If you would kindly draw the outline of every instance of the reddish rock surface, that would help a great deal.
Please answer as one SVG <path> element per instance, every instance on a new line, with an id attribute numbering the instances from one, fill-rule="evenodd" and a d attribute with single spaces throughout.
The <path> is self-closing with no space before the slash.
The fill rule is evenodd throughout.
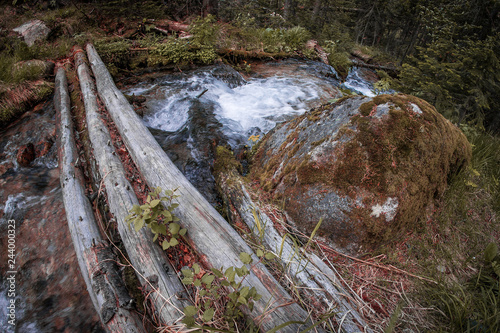
<path id="1" fill-rule="evenodd" d="M 84 281 L 81 275 L 66 220 L 59 181 L 59 171 L 57 167 L 55 138 L 54 111 L 51 103 L 47 103 L 43 108 L 29 112 L 21 119 L 0 133 L 0 221 L 0 269 L 3 277 L 7 271 L 12 270 L 8 267 L 7 236 L 8 220 L 15 220 L 16 234 L 16 256 L 15 260 L 16 280 L 16 332 L 103 332 L 100 322 L 86 289 Z M 31 142 L 35 142 L 30 150 L 36 158 L 29 168 L 15 166 L 18 148 L 26 145 Z M 4 279 L 0 288 L 0 316 L 6 318 L 4 305 L 8 301 Z M 0 324 L 0 332 L 15 332 L 1 319 Z"/>
<path id="2" fill-rule="evenodd" d="M 21 146 L 18 150 L 17 156 L 16 159 L 19 165 L 24 167 L 28 167 L 35 158 L 35 149 L 33 144 L 32 143 L 28 143 L 28 144 Z"/>

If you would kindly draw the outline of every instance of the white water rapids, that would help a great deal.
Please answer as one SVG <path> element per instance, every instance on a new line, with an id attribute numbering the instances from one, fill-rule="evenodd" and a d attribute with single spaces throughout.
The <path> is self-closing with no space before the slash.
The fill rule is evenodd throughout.
<path id="1" fill-rule="evenodd" d="M 148 127 L 169 132 L 177 131 L 189 120 L 188 112 L 194 99 L 204 91 L 207 91 L 199 98 L 200 102 L 210 102 L 214 107 L 214 113 L 217 120 L 222 126 L 222 132 L 228 137 L 238 137 L 243 140 L 253 134 L 265 133 L 272 129 L 277 123 L 293 118 L 322 103 L 341 97 L 340 82 L 331 76 L 337 76 L 332 68 L 321 63 L 289 61 L 275 68 L 263 68 L 264 75 L 257 74 L 245 80 L 236 72 L 231 73 L 231 79 L 214 75 L 212 68 L 179 75 L 167 75 L 153 83 L 142 83 L 124 92 L 129 95 L 142 95 L 148 98 L 147 111 L 143 119 Z M 356 93 L 373 96 L 373 85 L 362 79 L 355 68 L 342 86 Z"/>

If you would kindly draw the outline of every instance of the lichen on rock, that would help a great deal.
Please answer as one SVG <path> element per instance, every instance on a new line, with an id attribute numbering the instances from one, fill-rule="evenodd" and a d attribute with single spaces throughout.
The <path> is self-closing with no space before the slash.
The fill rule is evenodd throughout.
<path id="1" fill-rule="evenodd" d="M 378 245 L 402 231 L 415 229 L 418 221 L 425 217 L 426 210 L 433 206 L 446 189 L 448 176 L 467 164 L 471 156 L 470 144 L 460 130 L 443 117 L 428 103 L 415 97 L 400 94 L 396 95 L 382 95 L 372 98 L 356 96 L 314 109 L 299 117 L 278 126 L 264 137 L 253 159 L 252 176 L 258 179 L 263 189 L 269 192 L 277 199 L 284 200 L 286 211 L 302 232 L 310 233 L 321 218 L 324 218 L 318 234 L 329 239 L 336 247 L 350 253 L 357 253 L 362 246 Z"/>

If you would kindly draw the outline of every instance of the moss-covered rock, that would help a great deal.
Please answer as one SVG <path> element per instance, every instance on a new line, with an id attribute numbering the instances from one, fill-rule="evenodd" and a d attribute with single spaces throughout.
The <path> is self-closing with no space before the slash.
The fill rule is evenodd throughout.
<path id="1" fill-rule="evenodd" d="M 252 175 L 259 180 L 263 189 L 270 192 L 276 199 L 285 200 L 285 210 L 302 232 L 310 233 L 321 218 L 323 219 L 319 234 L 329 239 L 339 248 L 351 253 L 357 253 L 362 246 L 378 245 L 402 231 L 414 228 L 445 190 L 449 176 L 468 163 L 471 156 L 471 147 L 462 132 L 442 116 L 430 105 L 421 99 L 399 94 L 373 97 L 353 97 L 312 110 L 302 116 L 280 125 L 264 137 L 253 160 Z"/>

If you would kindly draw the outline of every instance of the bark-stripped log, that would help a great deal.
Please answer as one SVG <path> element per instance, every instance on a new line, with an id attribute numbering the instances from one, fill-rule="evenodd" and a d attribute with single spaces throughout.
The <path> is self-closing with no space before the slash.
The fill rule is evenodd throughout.
<path id="1" fill-rule="evenodd" d="M 306 253 L 287 236 L 282 237 L 275 228 L 272 220 L 259 207 L 251 198 L 244 184 L 236 170 L 232 166 L 231 170 L 226 170 L 215 175 L 225 201 L 228 207 L 234 207 L 238 215 L 265 247 L 276 255 L 280 260 L 286 274 L 294 281 L 299 284 L 300 290 L 306 294 L 313 305 L 319 300 L 325 309 L 336 311 L 337 323 L 342 323 L 341 327 L 344 332 L 359 332 L 361 327 L 363 332 L 369 332 L 368 326 L 349 302 L 350 294 L 344 290 L 334 272 L 313 253 Z"/>
<path id="2" fill-rule="evenodd" d="M 146 332 L 137 313 L 131 310 L 132 306 L 132 299 L 128 294 L 119 273 L 116 263 L 117 259 L 112 252 L 103 242 L 93 214 L 92 207 L 87 198 L 81 182 L 83 178 L 79 169 L 75 168 L 77 152 L 73 136 L 73 126 L 70 114 L 70 101 L 67 89 L 67 82 L 64 68 L 58 68 L 56 78 L 56 90 L 54 100 L 56 110 L 60 119 L 58 123 L 59 157 L 59 164 L 61 171 L 60 180 L 62 188 L 63 198 L 68 224 L 82 274 L 86 283 L 88 292 L 105 328 L 110 332 L 122 332 L 139 333 Z"/>
<path id="3" fill-rule="evenodd" d="M 92 45 L 88 43 L 87 48 L 88 55 L 96 81 L 98 91 L 121 135 L 132 157 L 150 187 L 160 187 L 164 189 L 178 188 L 180 206 L 176 209 L 175 213 L 181 220 L 180 224 L 188 230 L 187 239 L 197 252 L 207 263 L 216 268 L 240 267 L 244 265 L 239 258 L 241 251 L 251 254 L 255 262 L 260 261 L 241 237 L 220 215 L 183 175 L 171 161 L 136 114 L 121 92 L 117 89 L 107 69 Z M 279 284 L 262 263 L 258 263 L 252 266 L 249 276 L 243 281 L 244 285 L 256 287 L 258 293 L 263 296 L 261 300 L 255 303 L 254 309 L 250 314 L 263 331 L 267 331 L 279 325 L 289 322 L 305 322 L 305 324 L 290 323 L 287 327 L 280 328 L 279 332 L 296 332 L 307 327 L 310 323 L 307 312 L 302 309 Z"/>
<path id="4" fill-rule="evenodd" d="M 132 206 L 140 204 L 130 184 L 125 176 L 125 171 L 116 153 L 108 130 L 99 115 L 94 84 L 90 75 L 90 71 L 84 59 L 83 50 L 76 53 L 75 60 L 86 111 L 86 117 L 89 134 L 93 149 L 93 153 L 98 165 L 102 180 L 105 186 L 109 207 L 116 220 L 119 233 L 132 264 L 141 274 L 137 274 L 145 290 L 152 291 L 149 295 L 161 320 L 164 324 L 171 325 L 183 316 L 182 309 L 189 304 L 184 294 L 185 289 L 165 255 L 163 250 L 153 242 L 153 236 L 151 232 L 143 227 L 138 233 L 127 225 L 126 219 Z"/>

